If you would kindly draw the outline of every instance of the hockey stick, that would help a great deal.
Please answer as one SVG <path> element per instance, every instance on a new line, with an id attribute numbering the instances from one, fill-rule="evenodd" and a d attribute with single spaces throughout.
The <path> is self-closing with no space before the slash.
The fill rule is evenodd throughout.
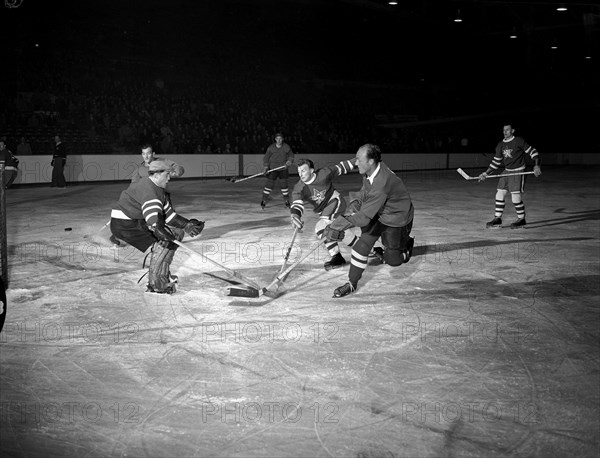
<path id="1" fill-rule="evenodd" d="M 284 271 L 287 265 L 291 251 L 293 247 L 294 242 L 297 235 L 301 230 L 297 225 L 294 229 L 294 232 L 288 248 L 286 253 L 284 257 L 284 261 L 280 270 L 278 273 L 279 274 Z M 285 280 L 285 278 L 282 279 Z"/>
<path id="2" fill-rule="evenodd" d="M 258 293 L 261 288 L 257 283 L 245 277 L 236 271 L 232 269 L 226 267 L 222 265 L 208 257 L 188 247 L 179 241 L 175 240 L 173 242 L 182 248 L 190 253 L 195 254 L 205 260 L 224 270 L 231 276 L 237 279 L 241 283 L 252 288 L 254 295 L 250 297 L 258 297 Z"/>
<path id="3" fill-rule="evenodd" d="M 258 295 L 260 296 L 264 295 L 267 291 L 275 285 L 283 281 L 288 274 L 323 244 L 325 240 L 318 240 L 310 247 L 307 253 L 298 260 L 288 267 L 282 272 L 275 277 L 272 282 L 258 291 Z M 249 297 L 248 294 L 243 294 L 247 291 L 243 290 L 229 288 L 229 296 L 242 296 Z M 258 297 L 256 296 L 249 296 L 252 297 Z"/>
<path id="4" fill-rule="evenodd" d="M 265 171 L 267 172 L 262 172 L 245 178 L 241 178 L 237 177 L 228 178 L 225 180 L 232 182 L 232 183 L 236 183 L 248 180 L 256 177 L 263 176 L 273 171 L 279 170 L 288 167 L 285 165 L 282 166 Z"/>
<path id="5" fill-rule="evenodd" d="M 488 178 L 496 178 L 512 176 L 517 176 L 534 174 L 533 170 L 528 172 L 508 173 L 504 174 L 494 175 L 489 175 Z M 464 179 L 469 180 L 477 180 L 480 178 L 478 177 L 473 177 L 468 175 L 462 168 L 458 168 L 457 171 Z"/>

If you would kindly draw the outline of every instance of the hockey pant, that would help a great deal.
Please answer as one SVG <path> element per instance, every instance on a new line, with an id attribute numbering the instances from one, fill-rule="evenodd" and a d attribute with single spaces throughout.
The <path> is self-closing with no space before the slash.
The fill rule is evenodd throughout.
<path id="1" fill-rule="evenodd" d="M 344 199 L 340 197 L 330 199 L 324 210 L 321 212 L 319 220 L 315 226 L 315 233 L 318 238 L 322 238 L 325 227 L 346 210 L 346 204 Z M 334 241 L 327 241 L 325 245 L 331 257 L 340 252 L 338 242 Z M 343 241 L 344 244 L 352 247 L 358 238 L 353 234 L 351 230 L 348 230 Z"/>
<path id="2" fill-rule="evenodd" d="M 412 221 L 407 225 L 403 227 L 389 227 L 377 221 L 367 226 L 361 228 L 361 235 L 359 239 L 353 246 L 351 264 L 349 274 L 349 281 L 356 286 L 367 266 L 368 256 L 376 242 L 380 237 L 384 248 L 384 259 L 385 263 L 391 266 L 398 266 L 406 262 L 410 259 L 409 244 L 412 225 Z"/>
<path id="3" fill-rule="evenodd" d="M 263 200 L 267 201 L 270 195 L 274 188 L 275 180 L 278 179 L 283 197 L 287 200 L 289 192 L 288 185 L 288 178 L 289 174 L 287 168 L 285 169 L 270 172 L 266 177 L 266 182 L 265 186 L 263 190 Z"/>

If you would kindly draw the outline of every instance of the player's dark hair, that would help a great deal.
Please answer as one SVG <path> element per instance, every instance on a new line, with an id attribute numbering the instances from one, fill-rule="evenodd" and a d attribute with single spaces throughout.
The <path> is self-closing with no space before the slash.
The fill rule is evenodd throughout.
<path id="1" fill-rule="evenodd" d="M 298 159 L 297 164 L 298 168 L 299 167 L 306 164 L 307 166 L 308 164 L 309 168 L 314 169 L 314 164 L 312 160 L 306 158 L 305 158 Z"/>
<path id="2" fill-rule="evenodd" d="M 151 143 L 145 142 L 147 143 L 143 143 L 140 147 L 141 150 L 149 148 L 153 148 Z"/>
<path id="3" fill-rule="evenodd" d="M 380 162 L 381 162 L 381 152 L 380 148 L 376 145 L 372 144 L 366 144 L 361 148 L 365 148 L 366 152 L 366 156 L 367 160 L 369 159 L 373 159 L 376 164 Z"/>

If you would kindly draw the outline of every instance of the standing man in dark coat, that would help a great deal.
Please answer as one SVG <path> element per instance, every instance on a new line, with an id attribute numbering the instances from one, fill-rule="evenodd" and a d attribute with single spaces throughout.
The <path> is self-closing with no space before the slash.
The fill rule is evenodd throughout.
<path id="1" fill-rule="evenodd" d="M 51 187 L 66 188 L 66 182 L 64 174 L 64 168 L 66 161 L 67 156 L 67 152 L 65 146 L 62 142 L 60 136 L 56 135 L 54 138 L 55 146 L 55 150 L 51 164 L 53 166 Z"/>

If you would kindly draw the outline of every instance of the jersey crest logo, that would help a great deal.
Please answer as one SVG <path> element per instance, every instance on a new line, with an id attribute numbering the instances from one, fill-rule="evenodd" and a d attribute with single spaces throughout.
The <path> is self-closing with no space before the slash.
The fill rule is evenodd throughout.
<path id="1" fill-rule="evenodd" d="M 503 153 L 504 158 L 512 158 L 512 149 L 505 149 L 504 148 Z"/>
<path id="2" fill-rule="evenodd" d="M 313 196 L 312 194 L 311 200 L 312 200 L 318 204 L 320 204 L 325 199 L 326 191 L 327 190 L 319 191 L 317 188 L 313 189 Z"/>

